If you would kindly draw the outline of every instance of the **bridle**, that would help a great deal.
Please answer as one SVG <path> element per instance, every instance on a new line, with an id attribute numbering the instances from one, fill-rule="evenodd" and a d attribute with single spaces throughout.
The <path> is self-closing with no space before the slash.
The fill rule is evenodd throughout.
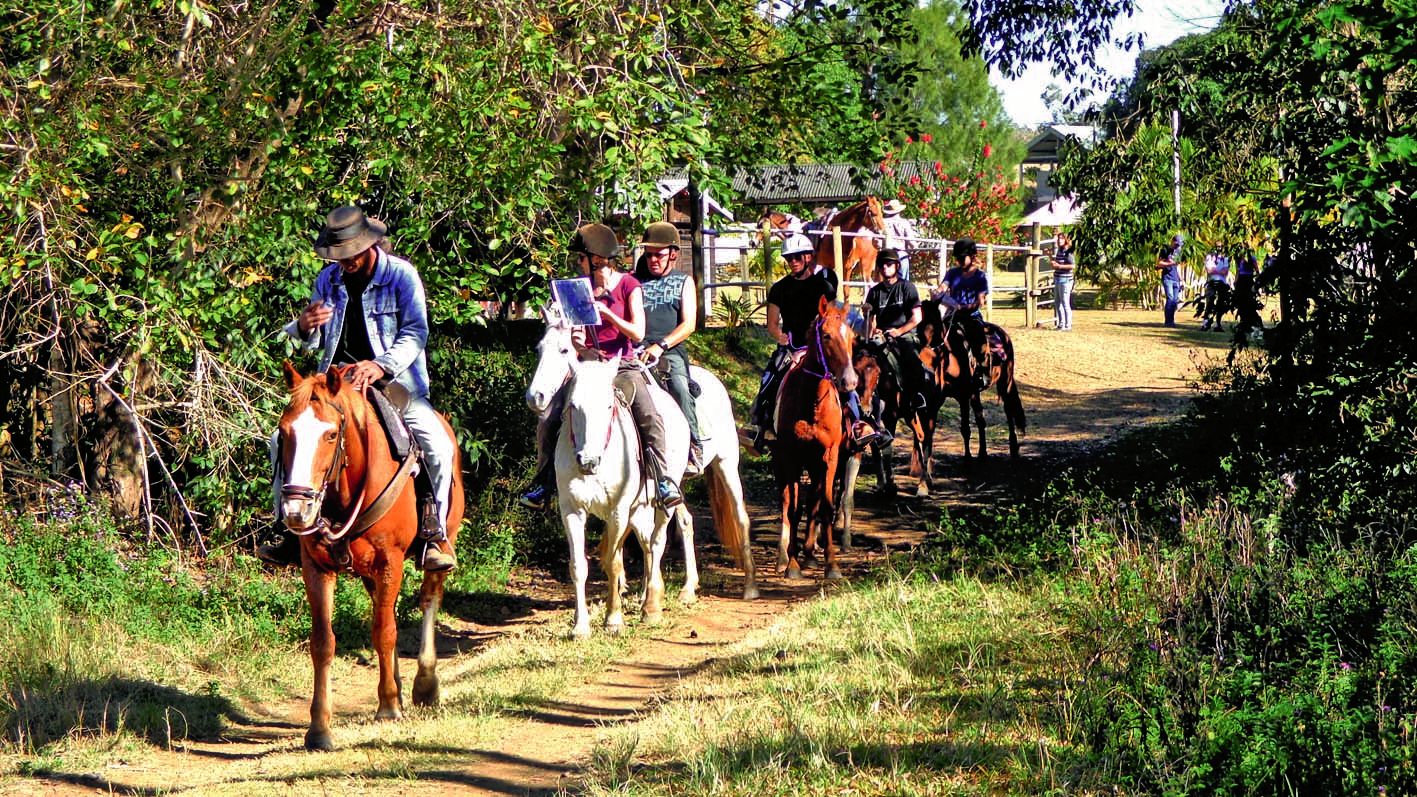
<path id="1" fill-rule="evenodd" d="M 319 489 L 304 486 L 282 485 L 281 494 L 283 499 L 290 498 L 305 502 L 307 506 L 313 504 L 317 509 L 323 506 L 324 499 L 330 485 L 341 477 L 346 464 L 346 449 L 345 444 L 347 417 L 343 407 L 336 402 L 326 402 L 339 416 L 339 420 L 335 445 L 336 449 Z M 307 536 L 316 532 L 325 530 L 329 525 L 327 519 L 321 514 L 317 522 L 302 530 L 291 529 L 292 533 L 301 536 Z M 357 505 L 354 515 L 358 515 L 360 509 Z"/>

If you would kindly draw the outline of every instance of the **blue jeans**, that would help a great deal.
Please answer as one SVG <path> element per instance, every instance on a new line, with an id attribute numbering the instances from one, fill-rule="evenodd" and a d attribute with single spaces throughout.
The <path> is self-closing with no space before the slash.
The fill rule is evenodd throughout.
<path id="1" fill-rule="evenodd" d="M 1175 314 L 1181 300 L 1182 286 L 1179 281 L 1163 280 L 1161 284 L 1165 296 L 1164 317 L 1166 326 L 1175 326 Z"/>
<path id="2" fill-rule="evenodd" d="M 1054 302 L 1055 324 L 1058 329 L 1065 330 L 1071 329 L 1072 321 L 1072 310 L 1071 299 L 1075 278 L 1071 275 L 1054 274 Z"/>

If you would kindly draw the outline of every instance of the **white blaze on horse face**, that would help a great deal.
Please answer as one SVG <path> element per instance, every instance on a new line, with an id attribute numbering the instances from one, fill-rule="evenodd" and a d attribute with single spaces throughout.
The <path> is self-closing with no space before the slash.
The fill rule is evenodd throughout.
<path id="1" fill-rule="evenodd" d="M 291 439 L 286 441 L 292 448 L 291 466 L 286 479 L 286 485 L 308 487 L 319 490 L 323 485 L 315 482 L 314 462 L 322 437 L 327 433 L 336 430 L 335 424 L 321 420 L 316 416 L 313 407 L 307 406 L 291 423 Z"/>

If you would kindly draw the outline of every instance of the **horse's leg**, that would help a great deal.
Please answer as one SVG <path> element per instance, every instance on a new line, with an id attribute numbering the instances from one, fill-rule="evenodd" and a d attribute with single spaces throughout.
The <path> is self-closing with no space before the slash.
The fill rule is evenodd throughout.
<path id="1" fill-rule="evenodd" d="M 575 589 L 576 606 L 571 634 L 573 638 L 582 639 L 590 637 L 590 627 L 586 596 L 586 582 L 588 574 L 588 566 L 585 550 L 585 537 L 586 515 L 582 510 L 567 510 L 563 503 L 563 519 L 569 551 L 571 573 Z M 610 582 L 608 588 L 613 595 L 617 588 L 614 582 Z"/>
<path id="2" fill-rule="evenodd" d="M 305 737 L 305 749 L 315 751 L 332 751 L 334 747 L 330 728 L 329 678 L 335 643 L 332 625 L 332 615 L 335 581 L 335 574 L 316 572 L 307 562 L 301 569 L 310 606 L 312 626 L 310 641 L 310 649 L 313 668 L 313 687 L 310 711 L 311 722 Z"/>
<path id="3" fill-rule="evenodd" d="M 832 534 L 832 525 L 835 508 L 834 496 L 835 480 L 839 463 L 840 445 L 833 447 L 826 452 L 826 462 L 822 472 L 822 480 L 818 491 L 816 511 L 817 515 L 817 526 L 822 532 L 824 538 L 825 578 L 830 579 L 841 579 L 841 573 L 837 563 L 835 543 Z"/>
<path id="4" fill-rule="evenodd" d="M 684 584 L 680 592 L 680 605 L 690 605 L 696 602 L 699 579 L 694 542 L 694 528 L 692 516 L 684 505 L 680 504 L 674 511 L 674 520 L 682 542 L 685 561 L 685 577 Z"/>
<path id="5" fill-rule="evenodd" d="M 837 522 L 842 534 L 842 551 L 849 551 L 852 543 L 852 523 L 853 519 L 855 486 L 861 464 L 861 454 L 857 453 L 847 458 L 842 486 L 842 506 Z"/>
<path id="6" fill-rule="evenodd" d="M 922 429 L 921 441 L 922 445 L 923 477 L 923 482 L 926 489 L 925 496 L 933 487 L 933 444 L 938 422 L 938 406 L 932 403 L 927 409 L 927 414 L 921 419 Z"/>
<path id="7" fill-rule="evenodd" d="M 372 639 L 379 665 L 378 704 L 375 720 L 396 720 L 402 717 L 401 683 L 399 678 L 396 646 L 397 630 L 395 607 L 398 598 L 403 571 L 402 558 L 394 555 L 385 565 L 385 569 L 376 577 L 372 605 Z"/>
<path id="8" fill-rule="evenodd" d="M 961 395 L 956 398 L 959 404 L 960 428 L 963 441 L 964 455 L 967 465 L 973 460 L 973 443 L 970 419 L 970 400 L 969 395 Z"/>
<path id="9" fill-rule="evenodd" d="M 662 571 L 662 558 L 667 545 L 667 533 L 671 515 L 660 513 L 649 507 L 644 507 L 634 524 L 645 554 L 645 593 L 641 604 L 642 622 L 653 626 L 661 622 L 665 589 Z"/>
<path id="10" fill-rule="evenodd" d="M 802 500 L 800 483 L 795 480 L 783 486 L 781 491 L 782 513 L 779 554 L 779 565 L 788 579 L 801 579 L 801 570 L 797 558 L 799 543 L 795 531 L 799 518 Z"/>
<path id="11" fill-rule="evenodd" d="M 817 524 L 816 502 L 820 496 L 819 479 L 812 476 L 816 471 L 808 467 L 809 479 L 799 494 L 798 507 L 799 513 L 805 513 L 803 543 L 799 552 L 799 564 L 809 566 L 815 562 L 817 557 L 818 537 L 820 530 Z M 827 529 L 828 535 L 831 529 Z"/>
<path id="12" fill-rule="evenodd" d="M 929 497 L 932 487 L 932 441 L 934 429 L 933 418 L 928 417 L 925 411 L 916 411 L 912 424 L 913 437 L 912 442 L 913 470 L 918 479 L 916 493 L 916 497 Z"/>
<path id="13" fill-rule="evenodd" d="M 443 584 L 448 571 L 425 573 L 421 584 L 419 604 L 422 613 L 420 646 L 417 662 L 418 666 L 412 688 L 412 699 L 414 706 L 436 706 L 440 700 L 440 687 L 436 669 L 437 665 L 436 640 L 436 617 L 440 607 L 443 594 Z"/>
<path id="14" fill-rule="evenodd" d="M 987 455 L 986 446 L 986 423 L 982 407 L 982 401 L 979 392 L 973 392 L 971 400 L 971 404 L 978 430 L 979 451 L 978 455 L 981 461 L 985 459 Z"/>
<path id="15" fill-rule="evenodd" d="M 611 516 L 606 520 L 605 537 L 602 541 L 601 552 L 601 562 L 607 585 L 617 585 L 623 583 L 625 579 L 622 550 L 634 516 L 626 517 L 618 512 L 610 512 Z M 608 592 L 604 629 L 610 634 L 619 634 L 624 630 L 623 597 L 619 589 L 609 587 Z M 648 556 L 646 556 L 645 568 L 649 567 Z"/>

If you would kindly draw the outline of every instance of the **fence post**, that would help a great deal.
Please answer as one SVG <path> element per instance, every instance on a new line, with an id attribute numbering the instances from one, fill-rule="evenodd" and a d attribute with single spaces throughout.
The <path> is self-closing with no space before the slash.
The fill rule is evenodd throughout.
<path id="1" fill-rule="evenodd" d="M 770 240 L 771 225 L 765 216 L 761 228 L 763 283 L 766 289 L 771 286 L 772 278 L 772 262 Z M 756 304 L 756 297 L 752 293 L 752 287 L 746 285 L 743 290 L 748 291 Z M 766 301 L 766 292 L 763 299 Z"/>
<path id="2" fill-rule="evenodd" d="M 703 299 L 705 292 L 703 288 L 710 281 L 706 272 L 707 261 L 705 257 L 703 229 L 704 223 L 704 204 L 691 168 L 688 186 L 688 192 L 691 206 L 690 216 L 691 275 L 701 292 L 696 314 L 696 329 L 705 329 L 710 308 L 706 307 Z"/>
<path id="3" fill-rule="evenodd" d="M 985 251 L 985 272 L 988 285 L 994 286 L 994 244 L 986 244 Z M 984 312 L 984 316 L 986 320 L 992 321 L 992 315 L 994 303 L 994 293 L 991 289 L 986 295 L 986 304 Z"/>
<path id="4" fill-rule="evenodd" d="M 841 227 L 832 227 L 833 250 L 835 257 L 835 270 L 840 291 L 840 301 L 848 302 L 848 289 L 845 283 L 843 256 L 842 232 Z"/>
<path id="5" fill-rule="evenodd" d="M 1031 228 L 1031 243 L 1026 268 L 1026 285 L 1025 326 L 1031 329 L 1035 326 L 1037 313 L 1038 264 L 1041 253 L 1041 225 L 1035 222 Z"/>

